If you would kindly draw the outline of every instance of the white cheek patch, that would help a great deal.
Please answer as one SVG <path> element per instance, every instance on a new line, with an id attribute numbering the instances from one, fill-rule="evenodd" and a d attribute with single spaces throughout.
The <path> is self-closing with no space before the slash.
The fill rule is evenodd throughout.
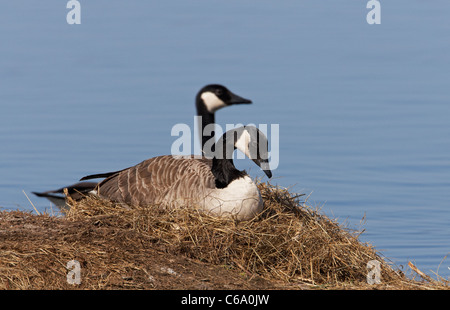
<path id="1" fill-rule="evenodd" d="M 211 113 L 213 113 L 219 109 L 225 106 L 226 106 L 226 104 L 212 92 L 206 92 L 201 95 L 201 98 L 204 102 L 208 111 Z"/>
<path id="2" fill-rule="evenodd" d="M 235 144 L 235 147 L 245 154 L 247 157 L 251 159 L 250 157 L 249 146 L 251 139 L 250 135 L 247 130 L 244 130 L 241 135 L 238 139 Z"/>

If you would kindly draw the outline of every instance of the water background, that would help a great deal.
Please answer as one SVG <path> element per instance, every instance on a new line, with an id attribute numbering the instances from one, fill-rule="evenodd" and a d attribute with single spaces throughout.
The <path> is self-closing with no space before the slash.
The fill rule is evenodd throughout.
<path id="1" fill-rule="evenodd" d="M 450 276 L 450 260 L 445 257 L 450 251 L 450 7 L 450 1 L 382 1 L 381 25 L 368 25 L 366 2 L 350 0 L 334 1 L 221 1 L 89 1 L 81 0 L 81 25 L 68 25 L 66 2 L 59 0 L 34 1 L 14 0 L 0 3 L 0 206 L 6 209 L 34 210 L 23 192 L 27 193 L 39 212 L 52 210 L 49 201 L 31 195 L 30 191 L 41 191 L 71 184 L 84 175 L 121 169 L 157 155 L 168 154 L 175 138 L 170 135 L 172 126 L 178 123 L 193 125 L 195 93 L 208 83 L 222 83 L 238 94 L 253 100 L 254 104 L 220 110 L 215 117 L 218 124 L 280 124 L 280 163 L 271 182 L 309 195 L 308 204 L 321 207 L 324 213 L 355 229 L 366 229 L 361 239 L 372 244 L 400 268 L 411 261 L 426 273 L 437 272 L 446 279 Z M 258 178 L 263 176 L 256 166 L 245 160 L 235 164 Z"/>

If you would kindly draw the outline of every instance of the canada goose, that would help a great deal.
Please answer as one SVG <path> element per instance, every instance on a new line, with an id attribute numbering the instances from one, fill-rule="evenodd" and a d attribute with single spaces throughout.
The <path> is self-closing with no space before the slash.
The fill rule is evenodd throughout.
<path id="1" fill-rule="evenodd" d="M 211 125 L 214 125 L 215 119 L 215 112 L 224 107 L 236 104 L 249 104 L 253 101 L 241 97 L 233 93 L 224 86 L 217 84 L 209 84 L 200 89 L 197 94 L 195 99 L 197 115 L 201 117 L 200 139 L 202 148 L 202 152 L 204 152 L 204 146 L 210 139 L 214 137 L 214 131 L 211 131 L 210 135 L 203 135 L 205 128 Z M 91 191 L 97 186 L 98 182 L 80 182 L 57 189 L 44 192 L 31 192 L 39 197 L 43 197 L 48 199 L 58 207 L 63 210 L 66 208 L 66 200 L 64 194 L 64 189 L 67 188 L 69 196 L 74 200 L 78 200 Z"/>
<path id="2" fill-rule="evenodd" d="M 102 177 L 107 177 L 97 185 L 92 193 L 115 202 L 133 205 L 145 206 L 154 204 L 170 208 L 180 206 L 195 206 L 214 215 L 223 216 L 230 216 L 238 220 L 247 220 L 252 218 L 262 211 L 263 202 L 258 188 L 245 171 L 240 171 L 235 168 L 232 157 L 235 149 L 239 149 L 259 166 L 270 179 L 272 175 L 268 162 L 268 142 L 266 136 L 254 126 L 246 126 L 227 131 L 216 144 L 215 155 L 212 159 L 166 155 L 148 159 L 132 167 L 120 171 L 104 174 L 97 174 L 84 177 L 79 181 Z"/>

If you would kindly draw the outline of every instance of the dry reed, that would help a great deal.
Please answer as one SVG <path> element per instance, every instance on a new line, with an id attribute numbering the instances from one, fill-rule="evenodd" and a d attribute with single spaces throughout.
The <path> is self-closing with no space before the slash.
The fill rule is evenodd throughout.
<path id="1" fill-rule="evenodd" d="M 93 197 L 88 197 L 78 202 L 68 200 L 71 209 L 63 218 L 46 214 L 34 215 L 21 211 L 0 212 L 0 289 L 202 289 L 206 288 L 221 289 L 389 289 L 448 289 L 447 281 L 434 281 L 411 264 L 411 269 L 422 277 L 418 280 L 409 278 L 387 261 L 369 244 L 359 241 L 359 232 L 350 230 L 305 204 L 301 195 L 292 194 L 289 190 L 264 183 L 258 183 L 265 205 L 263 213 L 251 221 L 237 222 L 231 219 L 217 218 L 189 208 L 166 210 L 155 206 L 130 208 Z M 82 265 L 82 283 L 74 287 L 67 283 L 67 262 L 76 259 Z M 371 285 L 367 283 L 368 270 L 367 265 L 370 260 L 378 260 L 381 265 L 380 284 Z"/>
<path id="2" fill-rule="evenodd" d="M 383 287 L 408 287 L 410 280 L 400 271 L 387 262 L 370 244 L 359 242 L 359 233 L 341 226 L 338 222 L 320 214 L 319 210 L 308 207 L 299 199 L 303 196 L 291 193 L 288 189 L 273 186 L 267 183 L 257 183 L 266 204 L 263 213 L 251 221 L 237 222 L 231 219 L 217 218 L 189 208 L 165 210 L 157 206 L 126 208 L 95 198 L 89 198 L 80 203 L 71 202 L 72 207 L 67 217 L 75 221 L 90 216 L 100 221 L 112 218 L 123 226 L 137 231 L 146 235 L 156 244 L 163 246 L 168 253 L 180 255 L 218 265 L 224 265 L 241 270 L 249 275 L 256 274 L 267 279 L 275 279 L 291 283 L 304 283 L 337 287 L 356 286 L 367 289 L 368 261 L 377 260 L 381 265 L 381 278 Z"/>

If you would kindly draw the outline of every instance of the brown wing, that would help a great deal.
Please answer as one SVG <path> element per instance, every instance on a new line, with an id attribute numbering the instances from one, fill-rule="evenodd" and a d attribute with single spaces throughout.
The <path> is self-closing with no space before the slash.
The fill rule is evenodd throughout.
<path id="1" fill-rule="evenodd" d="M 176 157 L 169 155 L 165 155 L 149 159 L 127 169 L 120 171 L 101 182 L 98 187 L 98 194 L 102 197 L 118 202 L 122 202 L 132 205 L 167 204 L 167 205 L 184 200 L 196 200 L 201 196 L 209 189 L 215 188 L 215 180 L 211 170 L 211 160 L 206 159 L 184 158 Z"/>

